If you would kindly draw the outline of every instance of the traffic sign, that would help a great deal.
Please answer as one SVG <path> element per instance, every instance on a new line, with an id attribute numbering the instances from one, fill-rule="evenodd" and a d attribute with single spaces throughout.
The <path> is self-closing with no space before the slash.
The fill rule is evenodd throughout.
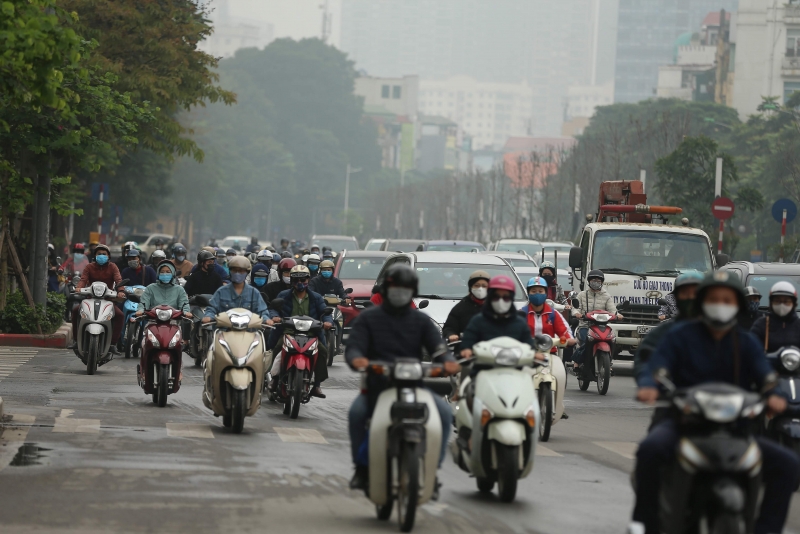
<path id="1" fill-rule="evenodd" d="M 778 200 L 773 204 L 771 212 L 774 219 L 778 222 L 783 222 L 783 210 L 786 210 L 786 222 L 791 223 L 797 215 L 797 205 L 791 200 L 787 198 L 783 198 Z"/>
<path id="2" fill-rule="evenodd" d="M 712 213 L 714 217 L 720 220 L 726 220 L 732 217 L 734 213 L 734 202 L 730 199 L 726 197 L 717 197 L 712 204 Z"/>

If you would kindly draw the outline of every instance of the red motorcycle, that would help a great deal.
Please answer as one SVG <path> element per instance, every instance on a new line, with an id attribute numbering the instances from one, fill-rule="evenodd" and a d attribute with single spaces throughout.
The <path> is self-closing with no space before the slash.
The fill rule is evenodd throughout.
<path id="1" fill-rule="evenodd" d="M 587 339 L 584 348 L 584 363 L 576 372 L 580 391 L 586 391 L 591 382 L 596 382 L 598 392 L 601 396 L 606 394 L 609 387 L 611 372 L 611 356 L 615 340 L 615 335 L 608 323 L 616 318 L 617 316 L 604 310 L 595 310 L 586 313 L 585 318 L 589 325 Z"/>
<path id="2" fill-rule="evenodd" d="M 184 312 L 165 305 L 160 305 L 146 312 L 138 320 L 148 320 L 149 324 L 145 328 L 142 344 L 141 359 L 137 367 L 138 382 L 146 394 L 152 394 L 153 402 L 163 408 L 167 402 L 167 396 L 179 390 L 182 376 L 181 366 L 182 338 L 180 320 Z"/>

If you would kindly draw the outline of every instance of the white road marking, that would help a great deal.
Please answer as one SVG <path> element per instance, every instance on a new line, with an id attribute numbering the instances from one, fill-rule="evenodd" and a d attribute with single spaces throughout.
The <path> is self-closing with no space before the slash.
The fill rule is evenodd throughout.
<path id="1" fill-rule="evenodd" d="M 25 348 L 15 349 L 17 348 L 2 348 L 0 351 L 0 381 L 6 378 L 14 372 L 19 367 L 34 357 L 39 351 Z"/>
<path id="2" fill-rule="evenodd" d="M 635 459 L 635 456 L 638 444 L 634 442 L 594 442 L 592 443 L 605 449 L 631 460 Z"/>
<path id="3" fill-rule="evenodd" d="M 312 429 L 294 428 L 284 428 L 274 427 L 273 429 L 278 435 L 283 442 L 296 443 L 303 443 L 326 444 L 328 443 L 322 435 L 317 431 Z"/>
<path id="4" fill-rule="evenodd" d="M 10 416 L 12 421 L 1 427 L 0 436 L 0 470 L 4 469 L 12 461 L 18 450 L 18 445 L 24 443 L 30 427 L 35 421 L 35 416 L 15 414 Z M 24 426 L 15 426 L 17 424 Z"/>
<path id="5" fill-rule="evenodd" d="M 210 425 L 199 424 L 166 423 L 167 435 L 173 437 L 212 439 L 215 438 L 209 426 Z"/>
<path id="6" fill-rule="evenodd" d="M 562 455 L 553 450 L 541 445 L 537 443 L 536 447 L 535 456 L 552 457 L 562 457 Z"/>
<path id="7" fill-rule="evenodd" d="M 68 418 L 75 414 L 73 409 L 62 409 L 59 417 L 64 418 Z"/>
<path id="8" fill-rule="evenodd" d="M 100 429 L 100 419 L 76 419 L 61 417 L 57 417 L 52 431 L 54 433 L 99 433 Z"/>

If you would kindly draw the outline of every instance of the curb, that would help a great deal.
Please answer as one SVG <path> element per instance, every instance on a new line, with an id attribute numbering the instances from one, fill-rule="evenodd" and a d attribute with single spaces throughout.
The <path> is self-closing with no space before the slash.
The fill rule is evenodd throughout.
<path id="1" fill-rule="evenodd" d="M 0 334 L 0 346 L 21 347 L 31 347 L 57 349 L 61 349 L 66 348 L 67 343 L 71 336 L 72 326 L 68 323 L 64 323 L 54 334 L 48 335 L 26 334 Z"/>

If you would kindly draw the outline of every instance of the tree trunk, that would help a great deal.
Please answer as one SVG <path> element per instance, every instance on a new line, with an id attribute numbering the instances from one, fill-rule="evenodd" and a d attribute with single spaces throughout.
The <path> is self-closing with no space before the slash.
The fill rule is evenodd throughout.
<path id="1" fill-rule="evenodd" d="M 47 244 L 48 240 L 50 209 L 50 192 L 51 178 L 48 174 L 39 176 L 36 202 L 37 206 L 36 213 L 36 219 L 34 227 L 36 237 L 34 253 L 34 261 L 29 271 L 33 273 L 32 280 L 34 302 L 39 305 L 46 306 L 48 274 L 48 251 Z"/>

